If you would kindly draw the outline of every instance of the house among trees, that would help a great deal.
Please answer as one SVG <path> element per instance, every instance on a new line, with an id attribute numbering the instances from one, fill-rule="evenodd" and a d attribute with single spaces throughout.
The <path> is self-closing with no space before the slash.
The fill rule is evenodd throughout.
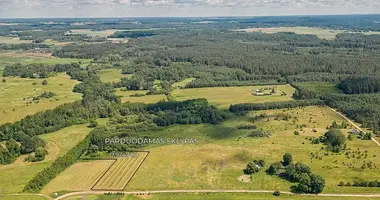
<path id="1" fill-rule="evenodd" d="M 356 129 L 354 129 L 347 132 L 350 134 L 359 135 L 360 133 L 360 131 Z"/>

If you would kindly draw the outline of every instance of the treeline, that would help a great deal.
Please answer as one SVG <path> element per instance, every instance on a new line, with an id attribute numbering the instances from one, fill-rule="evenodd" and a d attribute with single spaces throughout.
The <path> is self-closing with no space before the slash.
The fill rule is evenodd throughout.
<path id="1" fill-rule="evenodd" d="M 52 46 L 46 44 L 30 43 L 31 44 L 26 43 L 16 44 L 8 44 L 0 43 L 0 50 L 27 50 L 49 48 Z"/>
<path id="2" fill-rule="evenodd" d="M 232 105 L 229 107 L 229 111 L 237 113 L 238 112 L 250 111 L 259 110 L 280 109 L 287 108 L 292 108 L 310 106 L 317 106 L 325 105 L 324 101 L 323 100 L 315 99 L 312 99 L 308 100 L 303 100 L 291 101 L 275 102 L 255 103 L 245 103 Z"/>
<path id="3" fill-rule="evenodd" d="M 63 156 L 58 158 L 48 167 L 44 169 L 40 172 L 31 180 L 26 184 L 23 190 L 25 192 L 36 192 L 40 191 L 43 187 L 60 173 L 62 172 L 68 167 L 76 162 L 77 160 L 88 147 L 92 135 L 91 133 L 85 137 L 84 140 L 83 140 L 72 149 Z"/>
<path id="4" fill-rule="evenodd" d="M 204 79 L 196 79 L 185 86 L 185 88 L 194 88 L 213 87 L 223 87 L 242 86 L 250 86 L 269 85 L 282 85 L 286 83 L 279 80 L 268 80 L 264 82 L 259 81 L 261 80 L 255 81 L 216 81 Z"/>
<path id="5" fill-rule="evenodd" d="M 359 123 L 361 123 L 363 127 L 370 128 L 377 134 L 380 129 L 380 95 L 376 93 L 374 94 L 357 94 L 353 95 L 341 94 L 331 94 L 327 95 L 322 98 L 328 106 L 335 108 L 339 111 L 343 113 L 348 117 Z"/>
<path id="6" fill-rule="evenodd" d="M 342 81 L 338 84 L 338 88 L 347 94 L 356 94 L 371 93 L 375 93 L 380 92 L 380 78 L 371 76 L 363 76 L 359 77 L 350 77 Z"/>
<path id="7" fill-rule="evenodd" d="M 78 63 L 64 64 L 49 65 L 45 64 L 35 64 L 37 63 L 30 64 L 26 64 L 16 63 L 18 64 L 6 65 L 3 74 L 4 77 L 13 76 L 17 76 L 23 78 L 46 78 L 51 76 L 55 74 L 55 73 L 72 71 L 73 70 L 78 70 L 80 69 L 80 65 Z"/>
<path id="8" fill-rule="evenodd" d="M 147 37 L 157 35 L 158 33 L 151 31 L 116 31 L 116 32 L 109 36 L 107 37 L 112 38 L 132 38 Z"/>
<path id="9" fill-rule="evenodd" d="M 216 107 L 209 105 L 206 99 L 197 99 L 193 100 L 189 100 L 181 102 L 172 101 L 164 102 L 160 102 L 156 104 L 150 105 L 147 107 L 148 111 L 158 111 L 153 121 L 155 123 L 159 126 L 167 126 L 173 124 L 196 124 L 205 123 L 218 124 L 222 122 L 223 118 L 219 111 L 218 111 Z M 160 111 L 166 111 L 164 112 L 159 112 Z"/>
<path id="10" fill-rule="evenodd" d="M 83 59 L 96 58 L 94 59 L 99 58 L 103 55 L 107 55 L 107 53 L 111 51 L 116 49 L 117 45 L 116 44 L 108 43 L 103 43 L 101 44 L 75 44 L 67 45 L 61 48 L 54 51 L 53 51 L 52 55 L 57 57 L 66 58 L 79 58 Z"/>

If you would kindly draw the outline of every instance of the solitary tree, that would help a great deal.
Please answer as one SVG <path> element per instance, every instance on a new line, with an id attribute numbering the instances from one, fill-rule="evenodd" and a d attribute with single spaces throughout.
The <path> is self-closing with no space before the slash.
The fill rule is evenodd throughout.
<path id="1" fill-rule="evenodd" d="M 2 79 L 2 82 L 5 83 L 6 81 L 6 79 Z"/>
<path id="2" fill-rule="evenodd" d="M 285 166 L 289 166 L 287 165 L 292 164 L 293 160 L 292 155 L 289 153 L 287 153 L 283 155 L 283 165 Z"/>
<path id="3" fill-rule="evenodd" d="M 43 80 L 42 85 L 47 85 L 48 84 L 47 80 Z"/>

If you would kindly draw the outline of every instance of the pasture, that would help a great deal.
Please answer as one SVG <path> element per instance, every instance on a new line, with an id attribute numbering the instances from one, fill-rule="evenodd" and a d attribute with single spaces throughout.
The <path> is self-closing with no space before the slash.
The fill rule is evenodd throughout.
<path id="1" fill-rule="evenodd" d="M 65 34 L 71 35 L 69 34 L 80 34 L 87 35 L 93 37 L 106 37 L 110 35 L 111 35 L 117 31 L 121 31 L 123 30 L 109 29 L 100 31 L 96 31 L 88 29 L 75 29 Z"/>
<path id="2" fill-rule="evenodd" d="M 112 166 L 96 184 L 92 189 L 97 190 L 123 190 L 124 188 L 130 180 L 136 171 L 142 163 L 148 154 L 149 153 L 143 152 L 138 152 L 136 158 L 135 156 L 131 156 L 124 158 L 118 158 L 117 160 Z"/>
<path id="3" fill-rule="evenodd" d="M 253 86 L 231 87 L 220 87 L 200 88 L 178 89 L 174 90 L 170 93 L 173 99 L 180 101 L 191 99 L 204 98 L 208 100 L 211 104 L 215 105 L 220 108 L 228 108 L 231 104 L 246 103 L 259 103 L 275 101 L 287 101 L 292 100 L 292 96 L 295 91 L 295 89 L 288 85 L 279 85 L 277 86 Z M 271 95 L 259 96 L 252 95 L 254 91 L 266 87 L 276 87 L 276 93 Z M 283 91 L 286 95 L 282 95 Z"/>
<path id="4" fill-rule="evenodd" d="M 136 97 L 137 96 L 132 96 L 130 95 L 141 94 L 145 94 L 149 91 L 147 90 L 143 90 L 133 91 L 131 90 L 127 91 L 123 91 L 119 88 L 117 88 L 116 91 L 116 95 L 121 97 L 122 102 L 132 102 L 151 103 L 155 103 L 159 101 L 164 101 L 167 99 L 165 95 L 164 94 L 154 95 L 148 95 Z"/>
<path id="5" fill-rule="evenodd" d="M 288 191 L 292 183 L 275 176 L 267 175 L 263 170 L 253 175 L 251 183 L 242 182 L 237 178 L 242 175 L 247 163 L 254 159 L 264 159 L 267 164 L 266 169 L 271 163 L 281 160 L 284 153 L 288 152 L 292 154 L 295 161 L 304 163 L 311 167 L 313 172 L 322 176 L 326 181 L 325 193 L 373 193 L 380 192 L 380 188 L 338 187 L 339 182 L 380 179 L 380 171 L 379 167 L 371 169 L 361 169 L 363 162 L 371 162 L 380 167 L 380 160 L 376 155 L 380 154 L 380 149 L 374 142 L 366 140 L 355 140 L 347 142 L 347 146 L 352 150 L 368 151 L 368 158 L 363 158 L 348 159 L 344 154 L 340 155 L 322 150 L 323 144 L 312 144 L 308 138 L 322 135 L 327 131 L 326 127 L 334 122 L 341 123 L 344 119 L 326 107 L 307 107 L 294 109 L 273 110 L 250 113 L 257 115 L 265 112 L 266 117 L 255 122 L 258 127 L 273 135 L 268 138 L 256 138 L 246 137 L 251 131 L 237 129 L 238 125 L 252 124 L 248 119 L 253 116 L 238 117 L 228 120 L 220 125 L 176 125 L 160 131 L 154 131 L 149 134 L 167 137 L 183 137 L 198 138 L 199 144 L 185 144 L 157 146 L 149 146 L 145 149 L 151 152 L 149 156 L 131 181 L 126 190 L 196 189 L 238 189 L 277 190 Z M 292 119 L 284 120 L 277 117 L 286 114 L 290 115 Z M 311 158 L 311 153 L 320 155 L 320 159 Z M 295 130 L 299 131 L 301 135 L 294 135 Z M 341 130 L 347 134 L 347 129 Z"/>
<path id="6" fill-rule="evenodd" d="M 47 194 L 51 194 L 51 193 L 65 190 L 67 191 L 90 190 L 97 181 L 107 169 L 111 166 L 114 161 L 112 160 L 92 160 L 94 161 L 80 162 L 76 163 L 68 168 L 51 181 L 44 188 L 40 193 Z"/>
<path id="7" fill-rule="evenodd" d="M 105 69 L 107 70 L 102 70 L 99 72 L 100 78 L 102 82 L 120 82 L 122 77 L 123 78 L 129 77 L 132 75 L 128 75 L 122 74 L 120 69 Z"/>
<path id="8" fill-rule="evenodd" d="M 28 115 L 34 114 L 40 111 L 54 108 L 60 105 L 78 100 L 81 98 L 81 94 L 72 92 L 73 87 L 80 82 L 73 80 L 71 80 L 69 76 L 63 73 L 60 73 L 53 77 L 46 78 L 48 85 L 42 85 L 41 83 L 44 79 L 29 79 L 14 77 L 4 77 L 5 82 L 0 83 L 0 124 L 17 121 Z M 57 94 L 55 97 L 47 99 L 41 99 L 38 101 L 33 101 L 33 98 L 38 96 L 45 91 L 47 92 L 51 91 Z"/>
<path id="9" fill-rule="evenodd" d="M 82 125 L 78 125 L 67 127 L 55 132 L 42 135 L 39 136 L 46 141 L 47 145 L 48 154 L 43 162 L 38 162 L 33 163 L 29 162 L 24 162 L 24 158 L 28 155 L 20 156 L 14 163 L 7 165 L 0 165 L 0 175 L 2 178 L 0 182 L 0 194 L 4 194 L 11 193 L 21 192 L 25 184 L 31 179 L 40 171 L 44 168 L 48 167 L 56 158 L 65 154 L 83 139 L 92 129 L 88 128 L 86 123 Z"/>
<path id="10" fill-rule="evenodd" d="M 32 40 L 20 40 L 20 38 L 12 37 L 6 37 L 0 36 L 0 45 L 1 43 L 10 44 L 17 44 L 28 43 L 32 43 Z"/>
<path id="11" fill-rule="evenodd" d="M 336 35 L 340 33 L 349 32 L 348 31 L 342 30 L 338 30 L 328 29 L 313 27 L 271 27 L 267 28 L 255 28 L 237 29 L 233 31 L 257 32 L 261 32 L 265 33 L 270 34 L 281 32 L 293 32 L 297 34 L 310 34 L 315 35 L 321 39 L 323 39 L 330 40 L 335 39 Z M 366 35 L 379 34 L 380 34 L 380 32 L 377 32 L 371 31 L 369 32 L 350 32 L 348 33 L 362 33 Z"/>

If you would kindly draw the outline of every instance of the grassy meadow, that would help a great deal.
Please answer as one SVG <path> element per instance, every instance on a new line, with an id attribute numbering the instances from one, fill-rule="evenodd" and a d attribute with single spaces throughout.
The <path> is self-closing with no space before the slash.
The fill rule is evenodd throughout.
<path id="1" fill-rule="evenodd" d="M 0 83 L 0 124 L 17 121 L 29 115 L 45 110 L 54 108 L 60 105 L 78 100 L 81 98 L 81 94 L 72 92 L 73 87 L 80 82 L 75 80 L 71 80 L 69 76 L 64 73 L 60 73 L 55 76 L 46 79 L 48 83 L 47 85 L 41 85 L 43 79 L 29 79 L 14 77 L 5 77 L 6 83 Z M 45 91 L 47 92 L 51 91 L 57 94 L 55 97 L 47 99 L 42 99 L 38 101 L 32 101 L 33 98 L 38 96 Z"/>
<path id="2" fill-rule="evenodd" d="M 0 194 L 0 200 L 26 200 L 24 199 L 31 200 L 46 200 L 49 198 L 37 195 L 33 195 L 31 194 L 29 195 L 11 195 L 1 196 Z"/>
<path id="3" fill-rule="evenodd" d="M 195 125 L 176 125 L 160 131 L 148 132 L 140 135 L 159 135 L 163 137 L 198 138 L 199 144 L 176 144 L 160 146 L 149 146 L 145 149 L 151 151 L 149 156 L 129 184 L 126 190 L 191 189 L 259 189 L 288 191 L 292 183 L 275 176 L 269 176 L 262 170 L 251 177 L 252 181 L 247 183 L 239 180 L 247 163 L 254 159 L 264 159 L 268 165 L 281 160 L 284 153 L 288 152 L 292 154 L 295 161 L 304 163 L 311 167 L 313 172 L 324 177 L 326 181 L 325 193 L 361 193 L 380 192 L 379 188 L 338 187 L 339 181 L 371 180 L 380 179 L 380 169 L 361 169 L 362 162 L 371 162 L 380 167 L 380 159 L 374 156 L 380 153 L 379 147 L 371 141 L 356 140 L 348 142 L 348 148 L 368 152 L 368 159 L 348 159 L 343 155 L 337 155 L 321 150 L 323 144 L 313 145 L 307 138 L 323 135 L 326 131 L 326 127 L 335 121 L 341 123 L 344 119 L 326 107 L 308 107 L 306 108 L 262 111 L 268 116 L 264 119 L 254 122 L 258 127 L 273 134 L 268 138 L 250 138 L 245 136 L 251 131 L 237 129 L 236 126 L 250 123 L 248 117 L 236 117 L 226 121 L 220 125 L 209 125 L 205 124 Z M 276 119 L 277 114 L 288 114 L 292 117 L 289 121 Z M 318 153 L 322 159 L 312 159 L 309 153 Z M 301 135 L 294 135 L 295 130 L 299 131 Z M 342 130 L 345 134 L 348 130 Z M 301 131 L 300 125 L 304 126 Z M 316 128 L 316 132 L 311 130 Z"/>
<path id="4" fill-rule="evenodd" d="M 256 32 L 261 32 L 265 33 L 270 34 L 281 32 L 293 32 L 297 34 L 311 34 L 315 35 L 320 38 L 330 40 L 335 39 L 335 38 L 337 34 L 346 32 L 348 31 L 342 30 L 336 30 L 320 28 L 312 27 L 272 27 L 268 28 L 254 28 L 238 29 L 234 31 Z M 380 34 L 380 32 L 363 32 L 363 34 L 369 35 L 374 34 Z"/>
<path id="5" fill-rule="evenodd" d="M 145 94 L 149 91 L 148 90 L 144 90 L 132 91 L 133 90 L 127 91 L 123 91 L 119 88 L 117 88 L 116 91 L 116 95 L 121 97 L 122 102 L 132 102 L 151 103 L 155 103 L 159 101 L 162 101 L 167 99 L 165 95 L 164 94 L 156 95 L 147 95 L 139 97 L 134 97 L 130 95 L 139 94 Z"/>
<path id="6" fill-rule="evenodd" d="M 0 36 L 0 43 L 11 44 L 17 44 L 28 43 L 32 43 L 32 40 L 20 40 L 20 38 L 10 37 L 6 37 Z"/>
<path id="7" fill-rule="evenodd" d="M 123 30 L 109 29 L 100 31 L 96 31 L 88 29 L 73 29 L 75 30 L 70 30 L 72 31 L 66 34 L 81 34 L 93 37 L 106 37 L 110 35 L 111 35 L 117 31 L 121 31 Z"/>
<path id="8" fill-rule="evenodd" d="M 211 104 L 215 105 L 220 108 L 228 108 L 231 104 L 246 103 L 259 103 L 275 101 L 287 101 L 292 100 L 292 96 L 295 91 L 295 89 L 288 85 L 280 85 L 276 86 L 276 94 L 264 96 L 255 96 L 252 94 L 254 90 L 260 89 L 266 87 L 274 87 L 272 86 L 254 86 L 232 87 L 221 87 L 201 88 L 179 89 L 173 90 L 170 95 L 176 100 L 181 101 L 191 99 L 202 98 L 206 98 Z M 281 95 L 282 91 L 286 93 L 286 95 Z"/>
<path id="9" fill-rule="evenodd" d="M 1 179 L 0 184 L 0 194 L 14 193 L 21 192 L 25 184 L 30 180 L 40 171 L 47 167 L 57 158 L 65 154 L 83 139 L 92 129 L 87 128 L 87 124 L 79 125 L 68 127 L 52 133 L 46 134 L 39 136 L 47 142 L 47 146 L 48 154 L 44 161 L 32 163 L 30 162 L 24 162 L 23 160 L 25 156 L 20 156 L 14 163 L 7 165 L 0 165 L 0 175 Z"/>
<path id="10" fill-rule="evenodd" d="M 379 198 L 363 197 L 335 197 L 313 196 L 282 194 L 279 196 L 274 196 L 270 193 L 178 193 L 167 193 L 163 194 L 152 194 L 130 195 L 121 196 L 119 195 L 98 195 L 100 196 L 92 195 L 81 195 L 65 198 L 65 200 L 83 200 L 81 199 L 94 200 L 141 200 L 146 199 L 153 200 L 206 200 L 204 199 L 211 200 L 267 200 L 334 200 L 338 199 L 345 200 L 373 200 Z"/>
<path id="11" fill-rule="evenodd" d="M 122 78 L 129 77 L 132 75 L 128 75 L 122 74 L 120 69 L 107 69 L 105 70 L 101 70 L 99 73 L 100 78 L 102 82 L 120 82 Z"/>

